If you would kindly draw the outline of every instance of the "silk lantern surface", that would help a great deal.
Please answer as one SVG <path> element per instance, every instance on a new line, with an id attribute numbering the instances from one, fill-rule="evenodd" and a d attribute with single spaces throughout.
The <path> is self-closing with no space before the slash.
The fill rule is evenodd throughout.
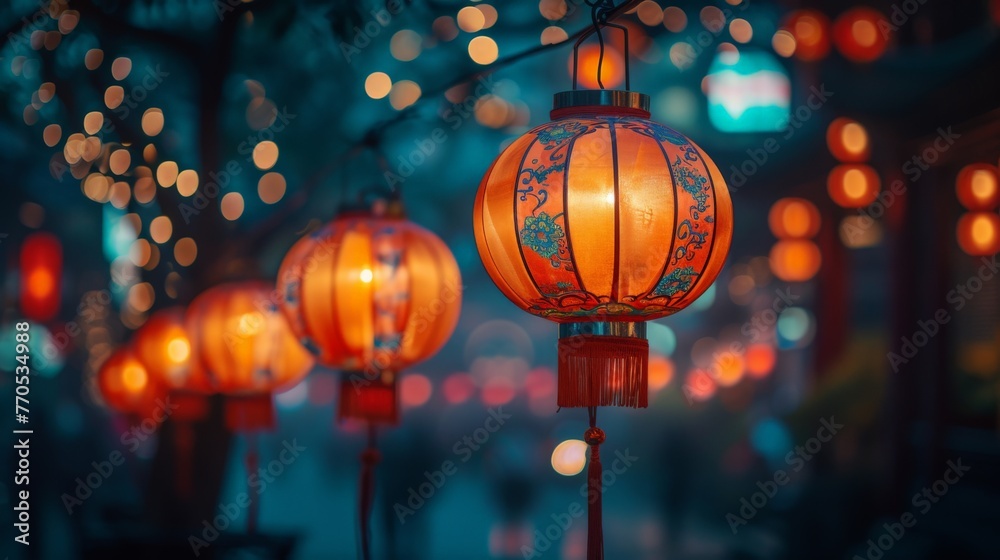
<path id="1" fill-rule="evenodd" d="M 301 342 L 316 354 L 320 363 L 344 371 L 338 413 L 341 418 L 349 417 L 394 424 L 398 416 L 396 376 L 401 370 L 434 355 L 447 340 L 456 326 L 460 310 L 461 279 L 456 261 L 445 244 L 433 233 L 407 220 L 396 210 L 378 218 L 368 212 L 347 212 L 325 226 L 298 241 L 286 255 L 278 274 L 278 289 L 282 297 L 282 307 Z"/>
<path id="2" fill-rule="evenodd" d="M 199 295 L 190 305 L 185 316 L 185 323 L 197 368 L 204 368 L 212 390 L 229 396 L 231 406 L 227 406 L 227 418 L 231 427 L 249 429 L 270 427 L 273 422 L 271 394 L 297 384 L 312 368 L 314 361 L 310 353 L 300 345 L 274 300 L 271 286 L 263 282 L 251 281 L 219 285 Z"/>
<path id="3" fill-rule="evenodd" d="M 194 419 L 202 417 L 207 411 L 207 404 L 204 398 L 199 395 L 211 392 L 212 388 L 203 368 L 196 367 L 199 362 L 193 359 L 191 342 L 184 321 L 184 309 L 179 306 L 158 311 L 151 316 L 136 333 L 133 345 L 137 356 L 142 362 L 150 376 L 172 392 L 171 397 L 178 408 L 175 413 L 179 418 Z"/>
<path id="4" fill-rule="evenodd" d="M 724 179 L 714 162 L 695 143 L 669 127 L 653 122 L 645 108 L 609 106 L 561 107 L 552 112 L 553 121 L 535 128 L 514 141 L 494 162 L 480 184 L 474 211 L 475 239 L 485 267 L 495 284 L 511 301 L 530 313 L 556 322 L 583 325 L 584 336 L 561 329 L 558 406 L 645 405 L 648 344 L 643 337 L 588 337 L 585 323 L 607 322 L 615 333 L 615 323 L 633 323 L 669 316 L 693 302 L 712 284 L 722 266 L 732 239 L 733 207 Z"/>

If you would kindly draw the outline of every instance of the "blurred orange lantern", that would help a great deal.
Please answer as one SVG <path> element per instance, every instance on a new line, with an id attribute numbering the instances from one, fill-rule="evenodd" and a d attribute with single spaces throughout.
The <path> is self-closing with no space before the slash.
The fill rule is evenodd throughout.
<path id="1" fill-rule="evenodd" d="M 782 280 L 790 282 L 803 282 L 812 278 L 819 270 L 821 263 L 821 254 L 819 249 L 813 241 L 802 239 L 786 239 L 779 241 L 773 246 L 769 256 L 771 269 L 775 276 Z"/>
<path id="2" fill-rule="evenodd" d="M 227 422 L 231 429 L 243 430 L 268 429 L 273 427 L 274 418 L 272 393 L 295 385 L 310 371 L 314 359 L 299 343 L 277 305 L 272 299 L 273 289 L 265 282 L 250 281 L 219 285 L 200 294 L 190 305 L 185 316 L 185 324 L 197 368 L 204 368 L 212 389 L 227 396 Z"/>
<path id="3" fill-rule="evenodd" d="M 59 309 L 61 298 L 62 247 L 58 238 L 50 233 L 36 232 L 26 236 L 20 250 L 20 298 L 21 310 L 25 317 L 39 321 L 46 321 L 54 317 Z"/>
<path id="4" fill-rule="evenodd" d="M 768 375 L 774 367 L 776 360 L 776 353 L 774 349 L 771 345 L 762 343 L 756 343 L 747 346 L 745 354 L 746 371 L 749 376 L 755 378 L 762 378 Z"/>
<path id="5" fill-rule="evenodd" d="M 841 162 L 856 163 L 867 161 L 870 154 L 869 139 L 866 129 L 859 122 L 846 118 L 836 118 L 828 127 L 826 137 L 828 147 L 832 155 Z"/>
<path id="6" fill-rule="evenodd" d="M 875 60 L 881 56 L 887 48 L 889 41 L 888 30 L 893 28 L 881 13 L 868 7 L 856 7 L 845 12 L 838 17 L 834 25 L 833 38 L 838 50 L 847 58 L 856 62 L 869 62 Z"/>
<path id="7" fill-rule="evenodd" d="M 661 355 L 651 355 L 649 363 L 649 386 L 653 391 L 657 391 L 665 387 L 670 382 L 673 377 L 674 371 L 674 363 L 668 358 Z"/>
<path id="8" fill-rule="evenodd" d="M 800 198 L 784 198 L 778 200 L 770 209 L 768 219 L 769 226 L 773 234 L 779 239 L 786 239 L 809 238 L 814 237 L 819 231 L 821 223 L 820 214 L 817 208 L 808 200 Z"/>
<path id="9" fill-rule="evenodd" d="M 968 212 L 961 216 L 957 225 L 957 240 L 963 251 L 972 256 L 990 256 L 1000 252 L 1000 215 L 987 211 L 978 211 L 976 212 Z"/>
<path id="10" fill-rule="evenodd" d="M 597 80 L 598 72 L 598 64 L 601 59 L 599 46 L 589 45 L 579 48 L 579 64 L 580 72 L 578 78 L 579 82 L 583 87 L 596 89 L 600 87 Z M 610 45 L 606 45 L 600 75 L 604 88 L 612 88 L 620 86 L 625 76 L 621 51 Z M 573 71 L 573 59 L 572 54 L 568 60 L 568 66 L 571 76 Z"/>
<path id="11" fill-rule="evenodd" d="M 367 211 L 348 211 L 326 226 L 298 241 L 286 256 L 279 271 L 278 286 L 283 310 L 303 344 L 317 355 L 320 363 L 343 371 L 338 417 L 389 423 L 398 421 L 398 395 L 395 382 L 400 371 L 433 355 L 444 345 L 456 326 L 460 310 L 461 279 L 456 261 L 445 244 L 437 236 L 404 218 L 399 202 L 393 202 L 383 217 Z"/>
<path id="12" fill-rule="evenodd" d="M 199 362 L 192 359 L 192 348 L 184 322 L 184 310 L 180 307 L 159 310 L 151 316 L 136 333 L 133 343 L 136 355 L 143 364 L 151 378 L 169 391 L 169 401 L 174 407 L 171 417 L 175 423 L 174 437 L 177 461 L 175 472 L 177 491 L 183 496 L 190 497 L 193 486 L 193 470 L 194 422 L 205 417 L 208 412 L 208 401 L 205 393 L 212 391 L 203 369 L 194 367 Z"/>
<path id="13" fill-rule="evenodd" d="M 164 389 L 151 378 L 143 364 L 129 347 L 123 346 L 112 353 L 97 372 L 97 385 L 104 400 L 109 407 L 134 419 L 148 417 L 156 408 L 158 399 L 165 395 Z"/>
<path id="14" fill-rule="evenodd" d="M 876 171 L 870 166 L 862 164 L 843 164 L 837 166 L 830 172 L 827 182 L 828 192 L 832 200 L 838 205 L 844 208 L 860 208 L 868 205 L 876 200 L 880 189 L 880 180 Z"/>
<path id="15" fill-rule="evenodd" d="M 994 210 L 1000 202 L 1000 188 L 998 188 L 998 171 L 995 166 L 983 163 L 968 164 L 960 170 L 956 180 L 956 192 L 961 205 L 970 210 Z"/>
<path id="16" fill-rule="evenodd" d="M 648 345 L 644 322 L 676 313 L 697 299 L 715 279 L 728 253 L 733 229 L 733 209 L 724 179 L 715 164 L 700 148 L 682 134 L 649 119 L 648 97 L 634 92 L 581 90 L 557 94 L 553 121 L 535 128 L 513 142 L 495 161 L 480 184 L 474 210 L 475 235 L 480 256 L 492 280 L 511 301 L 529 313 L 560 323 L 557 402 L 560 407 L 647 406 Z"/>
<path id="17" fill-rule="evenodd" d="M 790 13 L 786 18 L 782 27 L 792 35 L 795 41 L 794 55 L 799 59 L 805 61 L 816 61 L 822 59 L 830 52 L 830 23 L 828 18 L 820 12 L 812 10 L 797 10 Z"/>

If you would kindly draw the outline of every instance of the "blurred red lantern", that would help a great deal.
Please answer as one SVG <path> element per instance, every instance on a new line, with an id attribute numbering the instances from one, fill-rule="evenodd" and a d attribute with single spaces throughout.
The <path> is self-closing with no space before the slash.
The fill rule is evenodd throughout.
<path id="1" fill-rule="evenodd" d="M 314 359 L 298 342 L 287 322 L 272 299 L 273 290 L 267 283 L 252 281 L 219 285 L 198 296 L 190 305 L 184 318 L 196 368 L 204 368 L 212 389 L 227 396 L 227 422 L 231 429 L 245 430 L 271 429 L 274 421 L 272 393 L 291 387 L 303 379 L 312 367 Z"/>
<path id="2" fill-rule="evenodd" d="M 830 49 L 830 23 L 828 18 L 820 12 L 812 10 L 795 10 L 788 15 L 782 28 L 788 31 L 795 40 L 795 46 L 794 55 L 802 61 L 816 61 L 826 57 Z"/>
<path id="3" fill-rule="evenodd" d="M 1000 202 L 1000 193 L 998 171 L 995 166 L 983 163 L 975 163 L 964 166 L 960 171 L 956 180 L 956 193 L 961 204 L 969 210 L 994 210 Z"/>
<path id="4" fill-rule="evenodd" d="M 436 235 L 405 219 L 395 202 L 381 218 L 366 211 L 345 212 L 328 225 L 298 241 L 287 254 L 279 271 L 278 286 L 284 312 L 304 345 L 317 354 L 319 363 L 343 370 L 338 417 L 394 424 L 398 419 L 397 377 L 400 371 L 435 354 L 448 339 L 456 326 L 460 310 L 461 279 L 456 261 L 444 243 Z"/>
<path id="5" fill-rule="evenodd" d="M 832 155 L 841 162 L 854 163 L 860 163 L 868 160 L 870 153 L 869 139 L 866 129 L 859 122 L 846 118 L 836 118 L 828 127 L 826 137 L 828 147 Z"/>
<path id="6" fill-rule="evenodd" d="M 813 238 L 819 231 L 821 224 L 820 214 L 816 206 L 806 199 L 789 197 L 781 199 L 775 202 L 770 209 L 768 217 L 768 223 L 773 235 L 779 239 L 786 239 Z"/>
<path id="7" fill-rule="evenodd" d="M 838 50 L 847 58 L 856 62 L 870 62 L 879 58 L 887 48 L 889 43 L 888 31 L 893 28 L 881 13 L 868 7 L 856 7 L 845 12 L 838 17 L 834 25 L 833 38 Z"/>
<path id="8" fill-rule="evenodd" d="M 957 225 L 957 240 L 963 251 L 972 256 L 990 256 L 1000 252 L 1000 215 L 987 211 L 978 211 L 976 212 L 968 212 L 961 216 Z"/>
<path id="9" fill-rule="evenodd" d="M 158 404 L 157 400 L 165 395 L 165 389 L 151 378 L 143 364 L 129 347 L 123 346 L 112 353 L 99 369 L 97 375 L 97 385 L 104 401 L 110 408 L 127 415 L 133 420 L 147 418 L 153 413 Z"/>
<path id="10" fill-rule="evenodd" d="M 36 232 L 26 236 L 20 250 L 20 298 L 21 310 L 25 317 L 39 321 L 46 321 L 54 317 L 59 310 L 61 299 L 62 247 L 58 238 L 50 233 Z"/>
<path id="11" fill-rule="evenodd" d="M 769 256 L 771 269 L 775 276 L 782 280 L 790 282 L 803 282 L 811 279 L 818 272 L 822 260 L 820 250 L 811 240 L 803 239 L 785 239 L 779 241 L 773 246 Z"/>
<path id="12" fill-rule="evenodd" d="M 862 164 L 843 164 L 834 168 L 829 174 L 827 184 L 829 195 L 836 204 L 844 208 L 863 208 L 876 200 L 880 189 L 880 180 L 876 171 L 870 166 Z"/>

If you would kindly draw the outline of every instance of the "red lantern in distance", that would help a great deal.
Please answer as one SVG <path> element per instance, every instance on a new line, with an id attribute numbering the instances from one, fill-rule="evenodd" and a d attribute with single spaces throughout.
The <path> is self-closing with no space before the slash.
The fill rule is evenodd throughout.
<path id="1" fill-rule="evenodd" d="M 20 298 L 21 310 L 26 318 L 39 321 L 46 321 L 53 318 L 59 310 L 61 300 L 62 246 L 57 237 L 47 232 L 37 232 L 27 236 L 22 245 L 20 253 Z"/>

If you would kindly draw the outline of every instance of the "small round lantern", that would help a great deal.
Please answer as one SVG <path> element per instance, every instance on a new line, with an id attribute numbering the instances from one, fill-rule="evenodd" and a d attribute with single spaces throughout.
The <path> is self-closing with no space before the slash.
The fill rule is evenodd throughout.
<path id="1" fill-rule="evenodd" d="M 153 412 L 159 399 L 165 394 L 163 388 L 152 379 L 145 367 L 131 348 L 125 346 L 115 350 L 99 369 L 97 375 L 97 385 L 104 400 L 109 407 L 128 416 L 133 420 L 140 420 Z"/>
<path id="2" fill-rule="evenodd" d="M 398 419 L 397 377 L 400 371 L 435 354 L 448 339 L 456 326 L 460 310 L 461 280 L 457 263 L 445 244 L 436 235 L 405 219 L 397 202 L 391 204 L 383 217 L 366 210 L 349 210 L 324 227 L 298 241 L 287 254 L 280 269 L 277 283 L 285 314 L 303 345 L 315 353 L 320 364 L 343 371 L 338 416 L 394 425 Z"/>
<path id="3" fill-rule="evenodd" d="M 976 212 L 968 212 L 962 215 L 957 224 L 957 238 L 959 245 L 964 252 L 972 256 L 990 256 L 1000 252 L 1000 215 L 989 211 L 980 211 Z"/>
<path id="4" fill-rule="evenodd" d="M 768 226 L 777 239 L 788 239 L 811 238 L 818 234 L 821 226 L 820 214 L 816 206 L 806 199 L 792 197 L 780 199 L 771 207 L 768 217 Z"/>
<path id="5" fill-rule="evenodd" d="M 297 384 L 312 368 L 313 358 L 298 342 L 287 322 L 272 299 L 272 289 L 267 283 L 252 281 L 216 286 L 199 295 L 190 305 L 185 316 L 185 322 L 197 368 L 203 368 L 213 391 L 227 395 L 226 411 L 227 423 L 231 429 L 246 431 L 272 428 L 274 421 L 272 394 Z"/>
<path id="6" fill-rule="evenodd" d="M 813 10 L 797 10 L 792 12 L 786 17 L 783 29 L 787 30 L 795 38 L 795 47 L 794 56 L 803 61 L 816 61 L 825 58 L 829 52 L 831 44 L 830 33 L 830 21 L 823 13 Z"/>
<path id="7" fill-rule="evenodd" d="M 871 8 L 865 7 L 858 7 L 849 10 L 840 15 L 835 22 L 833 32 L 833 39 L 839 51 L 847 58 L 855 62 L 870 62 L 879 58 L 889 45 L 889 38 L 885 30 L 893 28 L 881 13 Z"/>
<path id="8" fill-rule="evenodd" d="M 961 204 L 969 210 L 994 210 L 1000 203 L 1000 192 L 998 172 L 997 167 L 983 163 L 968 164 L 960 170 L 956 180 L 956 194 Z"/>
<path id="9" fill-rule="evenodd" d="M 786 239 L 778 241 L 772 248 L 769 257 L 770 267 L 775 276 L 782 280 L 789 282 L 803 282 L 811 279 L 818 271 L 822 262 L 820 250 L 813 241 L 806 239 Z"/>
<path id="10" fill-rule="evenodd" d="M 870 153 L 868 134 L 864 127 L 857 121 L 843 117 L 833 120 L 827 129 L 826 138 L 828 147 L 832 155 L 841 162 L 854 163 L 860 163 L 868 160 Z"/>
<path id="11" fill-rule="evenodd" d="M 834 203 L 844 208 L 863 208 L 876 200 L 880 189 L 880 180 L 877 172 L 870 166 L 862 164 L 845 164 L 835 167 L 829 174 L 827 184 L 829 194 Z"/>

